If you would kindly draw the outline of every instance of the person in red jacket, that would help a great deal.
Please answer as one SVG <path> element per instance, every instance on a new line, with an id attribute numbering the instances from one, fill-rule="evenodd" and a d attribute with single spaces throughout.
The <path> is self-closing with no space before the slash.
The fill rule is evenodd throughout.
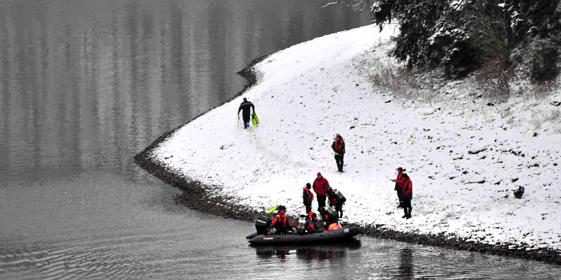
<path id="1" fill-rule="evenodd" d="M 307 183 L 305 187 L 303 189 L 303 204 L 305 205 L 306 209 L 306 213 L 308 213 L 311 211 L 312 207 L 312 203 L 314 199 L 314 196 L 311 190 L 311 184 L 309 183 Z"/>
<path id="2" fill-rule="evenodd" d="M 278 213 L 274 218 L 271 223 L 271 224 L 276 230 L 276 234 L 286 233 L 289 231 L 290 227 L 289 219 L 286 215 L 286 208 L 283 206 L 279 206 L 278 209 Z"/>
<path id="3" fill-rule="evenodd" d="M 307 215 L 306 220 L 306 232 L 311 233 L 315 232 L 316 230 L 316 226 L 318 222 L 318 220 L 317 216 L 314 212 L 310 210 Z"/>
<path id="4" fill-rule="evenodd" d="M 413 185 L 411 180 L 409 176 L 405 173 L 403 173 L 403 178 L 404 180 L 402 197 L 403 201 L 404 214 L 403 218 L 407 219 L 411 218 L 411 212 L 412 208 L 411 203 L 413 192 Z"/>
<path id="5" fill-rule="evenodd" d="M 313 183 L 313 189 L 316 194 L 318 203 L 318 209 L 324 207 L 325 207 L 326 197 L 327 193 L 330 188 L 329 183 L 322 175 L 319 171 L 316 178 Z"/>
<path id="6" fill-rule="evenodd" d="M 403 186 L 405 182 L 403 175 L 406 170 L 401 167 L 399 167 L 396 169 L 398 173 L 396 179 L 394 180 L 395 184 L 394 190 L 396 191 L 399 203 L 398 208 L 403 208 L 403 200 L 402 196 L 403 190 Z"/>
<path id="7" fill-rule="evenodd" d="M 341 135 L 340 134 L 336 134 L 335 138 L 331 146 L 335 154 L 336 155 L 334 155 L 337 167 L 339 172 L 343 172 L 344 157 L 345 151 L 345 143 Z"/>

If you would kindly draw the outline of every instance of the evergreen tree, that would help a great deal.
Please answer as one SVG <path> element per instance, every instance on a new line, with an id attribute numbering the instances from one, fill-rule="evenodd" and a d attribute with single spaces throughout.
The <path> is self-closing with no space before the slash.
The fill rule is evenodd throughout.
<path id="1" fill-rule="evenodd" d="M 559 73 L 557 64 L 561 42 L 561 13 L 560 0 L 387 0 L 346 0 L 356 7 L 369 7 L 377 24 L 382 28 L 385 21 L 397 20 L 400 26 L 400 33 L 395 39 L 396 46 L 390 54 L 399 60 L 406 62 L 408 67 L 430 68 L 442 67 L 450 78 L 461 77 L 483 66 L 487 67 L 491 66 L 498 71 L 508 70 L 513 66 L 521 65 L 530 70 L 531 77 L 536 81 L 551 79 Z"/>
<path id="2" fill-rule="evenodd" d="M 540 0 L 532 1 L 510 0 L 513 17 L 513 31 L 517 48 L 513 59 L 522 64 L 530 70 L 531 78 L 535 81 L 542 81 L 554 79 L 559 73 L 558 61 L 561 44 L 561 8 L 559 0 Z"/>

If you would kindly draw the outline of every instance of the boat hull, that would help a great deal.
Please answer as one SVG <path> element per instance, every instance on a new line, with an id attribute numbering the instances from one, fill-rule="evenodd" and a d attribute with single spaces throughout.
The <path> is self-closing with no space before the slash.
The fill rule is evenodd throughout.
<path id="1" fill-rule="evenodd" d="M 351 239 L 355 236 L 360 233 L 360 227 L 352 225 L 348 225 L 338 230 L 332 231 L 325 231 L 316 233 L 302 234 L 290 233 L 292 234 L 278 234 L 274 235 L 254 234 L 247 236 L 248 242 L 253 245 L 262 245 L 285 244 L 308 244 L 331 243 L 339 243 Z"/>

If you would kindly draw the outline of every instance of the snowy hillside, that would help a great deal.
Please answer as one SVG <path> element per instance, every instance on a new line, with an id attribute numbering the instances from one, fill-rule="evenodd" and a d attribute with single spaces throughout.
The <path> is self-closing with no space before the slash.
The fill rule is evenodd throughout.
<path id="1" fill-rule="evenodd" d="M 544 248 L 561 250 L 561 195 L 559 183 L 561 158 L 560 90 L 548 92 L 546 96 L 539 96 L 526 87 L 519 86 L 507 102 L 497 102 L 479 94 L 473 78 L 435 85 L 431 88 L 398 94 L 372 84 L 372 77 L 382 69 L 400 67 L 385 54 L 392 46 L 390 37 L 396 29 L 389 25 L 381 32 L 372 25 L 323 37 L 280 51 L 256 65 L 258 83 L 238 98 L 200 117 L 176 131 L 151 152 L 152 159 L 173 172 L 214 187 L 217 193 L 235 197 L 237 203 L 259 210 L 281 203 L 287 205 L 290 215 L 305 211 L 301 201 L 301 192 L 305 182 L 312 182 L 318 170 L 328 179 L 332 187 L 340 189 L 347 198 L 344 209 L 349 221 L 396 231 L 420 234 L 438 234 L 492 245 L 503 244 L 530 249 Z M 402 219 L 403 212 L 396 208 L 396 197 L 392 182 L 398 166 L 406 168 L 413 181 L 413 219 Z M 259 127 L 245 130 L 235 115 L 243 96 L 254 103 L 262 123 Z M 330 146 L 336 132 L 346 140 L 345 173 L 338 173 Z M 511 192 L 519 186 L 525 186 L 526 192 L 522 199 L 515 199 Z"/>

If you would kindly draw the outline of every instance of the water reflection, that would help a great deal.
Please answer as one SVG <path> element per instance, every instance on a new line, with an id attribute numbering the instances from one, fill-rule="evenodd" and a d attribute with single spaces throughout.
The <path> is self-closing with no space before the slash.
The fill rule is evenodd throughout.
<path id="1" fill-rule="evenodd" d="M 132 157 L 162 134 L 219 105 L 233 97 L 246 82 L 235 73 L 253 59 L 314 37 L 366 23 L 368 14 L 357 14 L 348 9 L 335 8 L 318 10 L 318 4 L 312 1 L 214 0 L 205 1 L 173 0 L 84 0 L 10 1 L 0 1 L 0 171 L 1 178 L 16 179 L 25 176 L 35 180 L 58 174 L 62 176 L 90 170 L 107 169 L 134 179 L 143 178 L 144 173 L 133 164 Z"/>
<path id="2" fill-rule="evenodd" d="M 410 248 L 404 248 L 400 250 L 400 257 L 399 259 L 400 261 L 398 269 L 398 273 L 399 279 L 408 280 L 414 279 L 414 261 L 413 257 L 414 253 L 414 250 Z"/>
<path id="3" fill-rule="evenodd" d="M 254 246 L 258 258 L 263 259 L 270 259 L 274 257 L 283 262 L 286 261 L 288 256 L 295 255 L 297 259 L 307 262 L 322 261 L 332 261 L 346 257 L 348 251 L 358 250 L 361 246 L 360 240 L 353 239 L 347 242 L 339 244 L 308 245 L 288 245 L 266 246 Z"/>

